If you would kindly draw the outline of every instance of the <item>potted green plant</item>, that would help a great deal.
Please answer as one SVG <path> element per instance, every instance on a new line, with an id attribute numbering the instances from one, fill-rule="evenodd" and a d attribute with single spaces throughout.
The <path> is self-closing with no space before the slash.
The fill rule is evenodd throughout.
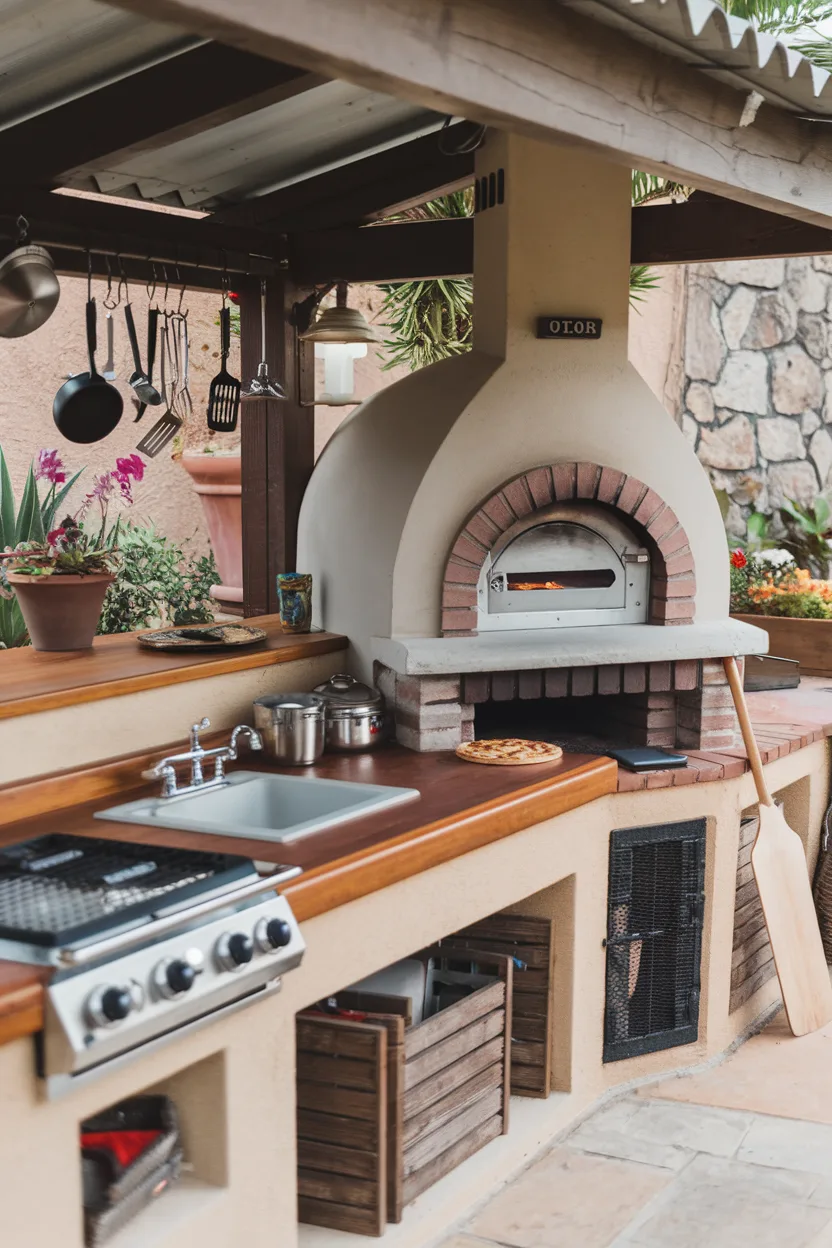
<path id="1" fill-rule="evenodd" d="M 41 541 L 20 541 L 14 548 L 8 547 L 0 557 L 4 563 L 6 580 L 14 592 L 34 648 L 43 651 L 70 651 L 90 648 L 95 635 L 106 591 L 113 581 L 118 559 L 116 545 L 117 523 L 106 540 L 102 531 L 96 536 L 88 535 L 73 517 L 68 516 Z"/>

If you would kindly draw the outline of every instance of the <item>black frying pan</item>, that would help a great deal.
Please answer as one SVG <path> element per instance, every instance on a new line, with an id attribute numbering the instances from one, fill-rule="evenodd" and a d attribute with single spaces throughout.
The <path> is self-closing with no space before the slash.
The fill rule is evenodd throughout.
<path id="1" fill-rule="evenodd" d="M 97 344 L 96 333 L 96 307 L 94 299 L 89 299 L 86 306 L 86 321 L 89 371 L 72 377 L 61 386 L 53 401 L 53 418 L 60 433 L 68 440 L 75 443 L 89 444 L 104 439 L 118 425 L 123 409 L 122 395 L 96 371 L 94 356 Z"/>

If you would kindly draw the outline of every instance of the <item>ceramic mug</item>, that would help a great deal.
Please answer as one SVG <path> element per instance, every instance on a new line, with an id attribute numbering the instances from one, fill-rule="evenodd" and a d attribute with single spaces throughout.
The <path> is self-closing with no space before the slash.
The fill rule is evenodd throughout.
<path id="1" fill-rule="evenodd" d="M 279 613 L 283 632 L 300 633 L 307 633 L 311 630 L 312 614 L 312 574 L 290 573 L 283 573 L 276 576 Z"/>

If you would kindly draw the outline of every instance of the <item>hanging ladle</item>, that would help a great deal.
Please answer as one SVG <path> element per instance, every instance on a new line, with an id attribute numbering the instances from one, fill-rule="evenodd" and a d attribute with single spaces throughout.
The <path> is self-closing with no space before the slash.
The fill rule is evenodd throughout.
<path id="1" fill-rule="evenodd" d="M 270 378 L 266 358 L 266 279 L 261 279 L 260 293 L 261 311 L 261 361 L 258 366 L 256 375 L 250 383 L 248 389 L 243 392 L 243 399 L 274 399 L 287 400 L 287 395 L 278 382 Z"/>

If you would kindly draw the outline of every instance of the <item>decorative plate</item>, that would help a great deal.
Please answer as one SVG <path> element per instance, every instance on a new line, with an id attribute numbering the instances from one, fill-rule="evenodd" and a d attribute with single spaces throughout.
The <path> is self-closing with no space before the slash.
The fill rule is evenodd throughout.
<path id="1" fill-rule="evenodd" d="M 146 648 L 169 651 L 196 650 L 202 651 L 227 649 L 253 645 L 265 640 L 267 634 L 262 628 L 236 625 L 207 625 L 185 626 L 154 631 L 136 637 L 138 644 Z"/>

